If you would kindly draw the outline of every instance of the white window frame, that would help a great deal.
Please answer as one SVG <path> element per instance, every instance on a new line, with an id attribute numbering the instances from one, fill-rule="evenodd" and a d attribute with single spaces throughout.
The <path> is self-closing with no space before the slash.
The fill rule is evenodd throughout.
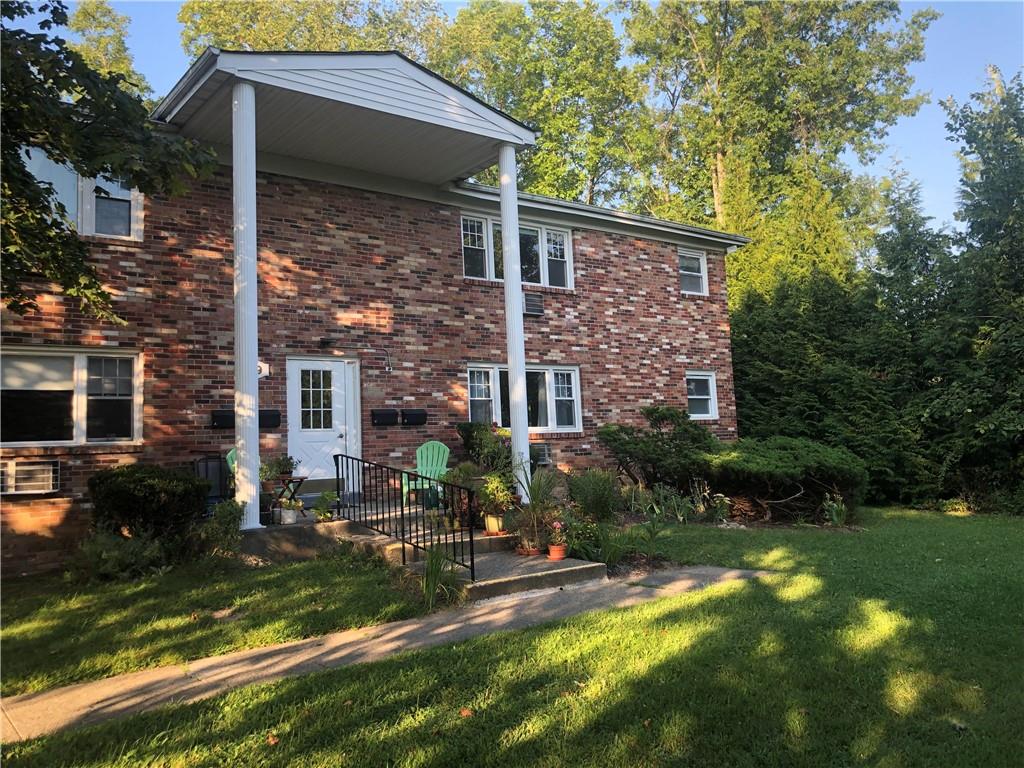
<path id="1" fill-rule="evenodd" d="M 579 368 L 575 366 L 549 365 L 526 365 L 527 372 L 542 372 L 546 374 L 548 421 L 548 427 L 528 427 L 530 434 L 561 434 L 582 433 L 582 394 Z M 555 392 L 554 376 L 556 372 L 569 373 L 572 378 L 574 398 L 574 416 L 575 426 L 557 426 L 556 421 Z M 469 414 L 469 371 L 482 370 L 489 372 L 491 382 L 492 416 L 494 422 L 500 424 L 502 409 L 500 378 L 500 372 L 508 370 L 507 365 L 484 363 L 472 363 L 467 366 L 466 382 L 467 386 L 467 418 Z"/>
<path id="2" fill-rule="evenodd" d="M 95 205 L 97 180 L 79 176 L 79 233 L 88 236 L 130 241 L 143 241 L 144 229 L 144 195 L 136 188 L 131 188 L 130 203 L 130 235 L 120 235 L 97 232 L 95 223 L 96 213 Z"/>
<path id="3" fill-rule="evenodd" d="M 143 428 L 143 356 L 137 352 L 101 348 L 87 349 L 76 348 L 72 349 L 50 348 L 44 350 L 36 348 L 24 348 L 8 345 L 3 349 L 7 354 L 23 356 L 58 357 L 72 357 L 74 389 L 72 399 L 73 436 L 71 440 L 57 441 L 15 441 L 1 443 L 2 447 L 48 447 L 109 445 L 114 446 L 137 445 L 142 442 Z M 133 360 L 133 391 L 132 400 L 133 434 L 131 438 L 112 440 L 87 439 L 88 367 L 88 357 L 109 357 Z"/>
<path id="4" fill-rule="evenodd" d="M 703 296 L 709 296 L 709 283 L 708 276 L 707 255 L 706 251 L 688 248 L 679 247 L 677 251 L 680 263 L 678 267 L 680 275 L 680 288 L 682 293 L 686 295 Z M 683 256 L 687 257 L 700 259 L 700 274 L 702 285 L 702 291 L 689 291 L 682 288 L 682 275 L 696 275 L 696 273 L 683 271 L 681 261 Z"/>
<path id="5" fill-rule="evenodd" d="M 79 235 L 129 241 L 142 241 L 144 234 L 144 195 L 136 188 L 131 188 L 130 199 L 130 235 L 121 235 L 96 232 L 96 209 L 95 205 L 97 178 L 87 178 L 75 173 L 77 181 L 77 215 L 72 221 Z M 74 169 L 65 167 L 74 174 Z M 33 148 L 33 152 L 43 152 Z"/>
<path id="6" fill-rule="evenodd" d="M 541 282 L 522 281 L 524 285 L 548 287 L 564 290 L 574 290 L 573 234 L 571 229 L 557 226 L 551 226 L 537 222 L 522 220 L 520 224 L 520 230 L 536 230 L 539 234 Z M 465 271 L 465 256 L 463 251 L 463 278 L 470 279 L 503 282 L 503 278 L 495 275 L 495 259 L 494 228 L 501 225 L 500 217 L 470 212 L 462 212 L 459 227 L 460 253 L 462 248 L 462 221 L 468 219 L 484 222 L 485 238 L 485 259 L 486 277 L 467 275 Z M 566 286 L 550 285 L 549 278 L 547 248 L 547 237 L 549 232 L 561 234 L 565 239 Z"/>
<path id="7" fill-rule="evenodd" d="M 719 419 L 716 373 L 712 371 L 700 370 L 692 370 L 686 371 L 684 381 L 684 394 L 686 391 L 686 380 L 693 378 L 696 379 L 705 379 L 709 381 L 710 409 L 709 414 L 696 414 L 689 413 L 689 396 L 687 393 L 687 411 L 691 420 L 698 420 L 707 421 Z"/>

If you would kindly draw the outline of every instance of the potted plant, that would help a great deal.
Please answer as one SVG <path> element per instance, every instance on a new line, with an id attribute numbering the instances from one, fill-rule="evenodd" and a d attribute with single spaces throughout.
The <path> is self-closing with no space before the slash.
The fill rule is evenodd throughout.
<path id="1" fill-rule="evenodd" d="M 302 499 L 282 499 L 280 503 L 280 520 L 281 524 L 293 524 L 297 522 L 298 516 L 302 511 L 304 507 Z"/>
<path id="2" fill-rule="evenodd" d="M 472 499 L 474 510 L 478 511 L 480 502 L 479 494 L 475 496 L 462 489 L 478 490 L 482 479 L 482 471 L 477 465 L 471 462 L 463 462 L 453 468 L 448 470 L 440 479 L 443 484 L 441 501 L 453 526 L 469 526 L 472 519 L 470 505 Z"/>
<path id="3" fill-rule="evenodd" d="M 261 486 L 261 490 L 265 493 L 271 494 L 274 492 L 277 475 L 276 460 L 271 460 L 266 462 L 261 463 L 259 471 L 259 478 Z"/>
<path id="4" fill-rule="evenodd" d="M 518 553 L 524 555 L 540 555 L 541 531 L 544 519 L 554 510 L 556 502 L 555 494 L 560 480 L 559 474 L 553 470 L 541 469 L 533 473 L 526 493 L 530 503 L 520 505 L 516 520 L 516 528 L 520 541 Z"/>
<path id="5" fill-rule="evenodd" d="M 293 457 L 286 455 L 282 455 L 276 459 L 276 470 L 278 478 L 290 480 L 292 477 L 298 465 L 298 461 Z"/>
<path id="6" fill-rule="evenodd" d="M 552 561 L 560 561 L 565 559 L 567 554 L 566 531 L 566 525 L 559 515 L 555 515 L 549 518 L 547 525 L 548 529 L 548 559 Z"/>
<path id="7" fill-rule="evenodd" d="M 505 518 L 514 501 L 513 496 L 502 476 L 492 472 L 484 477 L 478 492 L 481 506 L 484 512 L 485 534 L 489 536 L 505 535 Z"/>

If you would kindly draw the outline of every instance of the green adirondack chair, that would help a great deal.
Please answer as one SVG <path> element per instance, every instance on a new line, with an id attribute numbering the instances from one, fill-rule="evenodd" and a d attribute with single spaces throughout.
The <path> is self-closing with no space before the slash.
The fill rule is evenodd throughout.
<path id="1" fill-rule="evenodd" d="M 416 449 L 416 468 L 408 470 L 423 477 L 415 477 L 409 474 L 403 473 L 402 482 L 403 500 L 407 503 L 410 492 L 439 487 L 437 483 L 432 481 L 438 480 L 446 473 L 450 452 L 448 446 L 438 441 L 428 441 Z"/>

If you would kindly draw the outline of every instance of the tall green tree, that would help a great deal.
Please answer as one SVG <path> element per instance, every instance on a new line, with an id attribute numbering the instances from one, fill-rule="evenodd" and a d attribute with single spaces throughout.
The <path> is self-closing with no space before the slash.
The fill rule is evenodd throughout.
<path id="1" fill-rule="evenodd" d="M 38 181 L 26 168 L 26 150 L 35 149 L 86 177 L 104 176 L 122 178 L 147 194 L 169 194 L 185 190 L 186 182 L 214 165 L 213 154 L 190 141 L 157 131 L 147 120 L 147 110 L 139 97 L 124 90 L 124 75 L 98 73 L 54 31 L 68 22 L 65 5 L 55 1 L 36 5 L 26 2 L 5 2 L 0 7 L 3 24 L 0 40 L 3 74 L 0 86 L 4 120 L 0 121 L 0 194 L 3 206 L 0 228 L 2 239 L 2 289 L 5 306 L 22 314 L 37 308 L 37 294 L 57 289 L 78 300 L 84 309 L 101 318 L 116 319 L 111 297 L 89 259 L 89 248 L 77 235 L 51 185 Z M 43 13 L 37 33 L 18 26 L 27 15 Z"/>
<path id="2" fill-rule="evenodd" d="M 774 199 L 773 177 L 787 174 L 795 156 L 811 154 L 831 164 L 848 148 L 867 158 L 876 150 L 889 125 L 918 109 L 924 97 L 913 93 L 908 66 L 923 57 L 923 33 L 936 14 L 921 10 L 902 23 L 898 2 L 854 2 L 835 0 L 811 3 L 693 2 L 670 0 L 653 5 L 637 0 L 627 3 L 625 26 L 632 54 L 650 90 L 649 100 L 654 136 L 649 145 L 654 154 L 646 162 L 656 170 L 644 195 L 632 202 L 635 206 L 663 216 L 712 222 L 725 229 L 735 226 L 729 198 L 753 193 L 767 209 Z"/>
<path id="3" fill-rule="evenodd" d="M 630 159 L 637 154 L 630 146 L 640 135 L 641 86 L 633 71 L 622 63 L 622 45 L 612 22 L 594 0 L 577 3 L 536 0 L 523 5 L 490 0 L 473 0 L 459 12 L 446 32 L 437 57 L 431 62 L 439 71 L 499 108 L 540 129 L 539 145 L 521 161 L 521 186 L 527 191 L 594 204 L 618 200 L 634 172 Z"/>
<path id="4" fill-rule="evenodd" d="M 152 89 L 145 77 L 136 70 L 126 42 L 129 20 L 128 16 L 116 12 L 107 0 L 79 0 L 69 19 L 67 28 L 78 36 L 78 40 L 67 43 L 70 49 L 76 51 L 91 68 L 103 74 L 117 74 L 123 77 L 122 88 L 149 104 L 152 98 Z"/>
<path id="5" fill-rule="evenodd" d="M 436 54 L 447 19 L 434 0 L 283 0 L 273 2 L 185 0 L 179 11 L 178 19 L 183 25 L 181 40 L 186 53 L 195 58 L 209 46 L 235 50 L 262 51 L 286 50 L 331 51 L 362 50 L 398 50 L 423 64 Z"/>

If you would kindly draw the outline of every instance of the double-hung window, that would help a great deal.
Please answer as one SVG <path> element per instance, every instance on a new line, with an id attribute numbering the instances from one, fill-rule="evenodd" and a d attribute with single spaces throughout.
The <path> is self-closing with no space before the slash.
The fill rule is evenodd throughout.
<path id="1" fill-rule="evenodd" d="M 522 223 L 519 232 L 521 279 L 526 284 L 566 288 L 573 288 L 571 242 L 570 231 L 540 225 Z M 465 276 L 485 279 L 502 280 L 504 276 L 501 227 L 500 220 L 474 215 L 463 215 L 461 225 Z"/>
<path id="2" fill-rule="evenodd" d="M 28 169 L 37 179 L 51 184 L 71 223 L 80 234 L 137 240 L 141 240 L 143 235 L 143 196 L 138 190 L 127 187 L 122 181 L 103 177 L 92 179 L 79 176 L 74 170 L 54 162 L 39 150 L 29 150 L 26 165 Z"/>
<path id="3" fill-rule="evenodd" d="M 706 252 L 679 248 L 678 253 L 682 293 L 704 296 L 708 296 L 707 263 Z"/>
<path id="4" fill-rule="evenodd" d="M 141 393 L 139 363 L 136 355 L 123 353 L 45 352 L 35 351 L 3 353 L 0 357 L 0 442 L 7 444 L 75 444 L 132 441 L 140 437 Z"/>
<path id="5" fill-rule="evenodd" d="M 581 404 L 578 368 L 526 366 L 526 397 L 528 426 L 531 432 L 566 432 L 581 431 Z M 468 370 L 470 420 L 479 423 L 496 423 L 501 427 L 509 427 L 511 406 L 508 370 L 503 366 L 473 365 Z"/>
<path id="6" fill-rule="evenodd" d="M 691 371 L 686 373 L 687 409 L 691 419 L 698 420 L 718 419 L 717 396 L 715 374 L 711 372 Z"/>

